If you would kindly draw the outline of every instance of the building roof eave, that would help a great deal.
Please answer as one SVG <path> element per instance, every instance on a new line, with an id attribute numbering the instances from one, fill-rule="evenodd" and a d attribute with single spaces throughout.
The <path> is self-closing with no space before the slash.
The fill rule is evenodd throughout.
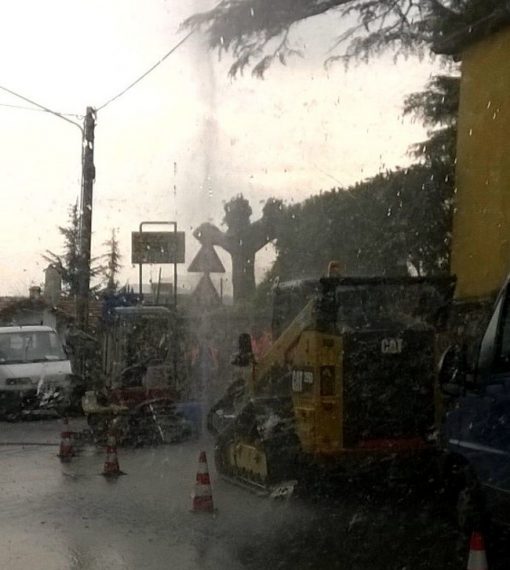
<path id="1" fill-rule="evenodd" d="M 488 36 L 497 32 L 510 24 L 510 7 L 505 6 L 497 9 L 487 16 L 473 24 L 464 27 L 443 38 L 436 40 L 431 48 L 437 54 L 454 56 L 457 60 L 461 58 L 461 53 L 468 47 L 482 40 Z"/>

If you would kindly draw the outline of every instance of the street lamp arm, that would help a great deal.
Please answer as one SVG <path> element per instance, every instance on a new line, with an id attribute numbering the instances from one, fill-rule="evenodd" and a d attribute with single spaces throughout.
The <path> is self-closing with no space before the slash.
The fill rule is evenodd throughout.
<path id="1" fill-rule="evenodd" d="M 79 128 L 83 136 L 84 131 L 81 125 L 69 119 L 61 114 L 46 107 L 28 98 L 5 87 L 0 85 L 0 89 L 33 105 L 51 114 L 56 116 L 69 123 Z"/>

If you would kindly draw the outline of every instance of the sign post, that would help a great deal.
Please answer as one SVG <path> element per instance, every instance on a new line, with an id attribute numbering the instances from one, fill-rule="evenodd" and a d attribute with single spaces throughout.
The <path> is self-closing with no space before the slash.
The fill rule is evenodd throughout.
<path id="1" fill-rule="evenodd" d="M 132 264 L 139 264 L 139 292 L 141 298 L 143 293 L 142 289 L 143 275 L 143 264 L 174 264 L 174 302 L 175 316 L 177 316 L 177 263 L 185 263 L 185 233 L 177 231 L 177 222 L 167 221 L 144 221 L 140 223 L 139 232 L 132 232 Z M 173 327 L 174 343 L 173 360 L 174 376 L 174 381 L 178 385 L 177 366 L 177 325 L 175 322 Z M 144 232 L 143 228 L 148 225 L 169 225 L 173 227 L 173 231 L 168 232 Z M 160 284 L 158 280 L 158 289 Z"/>
<path id="2" fill-rule="evenodd" d="M 177 307 L 177 264 L 185 262 L 185 237 L 184 232 L 177 232 L 177 222 L 165 221 L 145 221 L 140 223 L 139 232 L 132 232 L 132 264 L 139 264 L 139 292 L 142 296 L 143 264 L 174 264 L 174 303 Z M 173 231 L 167 232 L 142 231 L 145 225 L 169 225 L 173 227 Z"/>
<path id="3" fill-rule="evenodd" d="M 224 273 L 225 269 L 213 246 L 209 244 L 204 243 L 198 252 L 188 268 L 188 272 L 195 273 L 203 273 L 201 278 L 193 293 L 195 299 L 199 306 L 203 305 L 208 306 L 214 306 L 222 303 L 223 295 L 219 296 L 215 287 L 210 278 L 210 273 Z"/>

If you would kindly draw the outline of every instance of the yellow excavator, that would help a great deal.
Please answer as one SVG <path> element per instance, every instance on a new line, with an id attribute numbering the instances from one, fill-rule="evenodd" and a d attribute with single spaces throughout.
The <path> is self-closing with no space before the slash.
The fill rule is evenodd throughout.
<path id="1" fill-rule="evenodd" d="M 349 474 L 355 469 L 371 469 L 374 463 L 425 455 L 433 447 L 430 437 L 435 425 L 435 347 L 437 330 L 445 325 L 455 282 L 451 278 L 390 277 L 326 277 L 318 280 L 309 280 L 279 284 L 274 293 L 273 320 L 273 346 L 258 362 L 254 360 L 249 334 L 239 336 L 239 351 L 233 362 L 239 369 L 239 377 L 210 411 L 208 425 L 216 435 L 216 464 L 220 473 L 230 478 L 269 489 L 314 470 L 321 464 Z"/>

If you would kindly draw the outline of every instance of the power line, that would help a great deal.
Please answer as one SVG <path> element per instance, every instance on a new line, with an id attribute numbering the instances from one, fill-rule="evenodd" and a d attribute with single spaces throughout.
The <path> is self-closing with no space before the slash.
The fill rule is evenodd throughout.
<path id="1" fill-rule="evenodd" d="M 123 95 L 133 87 L 141 81 L 162 63 L 172 54 L 183 44 L 188 40 L 188 39 L 195 31 L 193 30 L 175 45 L 153 65 L 145 72 L 125 88 L 119 93 L 108 100 L 100 106 L 96 108 L 96 111 L 99 111 L 103 109 L 111 103 Z"/>
<path id="2" fill-rule="evenodd" d="M 46 112 L 54 115 L 61 118 L 61 119 L 74 125 L 78 127 L 83 134 L 83 130 L 81 125 L 71 120 L 64 115 L 58 112 L 52 110 L 47 107 L 32 100 L 16 92 L 5 87 L 0 85 L 0 89 L 33 105 Z"/>
<path id="3" fill-rule="evenodd" d="M 46 113 L 49 112 L 43 109 L 25 106 L 5 103 L 0 102 L 0 106 L 22 110 L 37 112 L 42 112 Z M 59 112 L 59 115 L 70 117 L 74 117 L 79 119 L 83 119 L 83 115 L 73 113 L 69 113 Z"/>
<path id="4" fill-rule="evenodd" d="M 83 115 L 72 113 L 63 113 L 55 111 L 24 96 L 12 90 L 0 85 L 0 89 L 31 104 L 37 108 L 5 103 L 0 103 L 0 106 L 23 110 L 44 112 L 52 114 L 78 127 L 83 132 L 82 126 L 66 117 L 74 117 L 79 119 L 83 119 Z M 123 95 L 146 77 L 161 64 L 193 35 L 194 29 L 175 45 L 154 64 L 145 72 L 117 94 L 109 99 L 95 110 L 97 111 L 101 110 Z"/>

